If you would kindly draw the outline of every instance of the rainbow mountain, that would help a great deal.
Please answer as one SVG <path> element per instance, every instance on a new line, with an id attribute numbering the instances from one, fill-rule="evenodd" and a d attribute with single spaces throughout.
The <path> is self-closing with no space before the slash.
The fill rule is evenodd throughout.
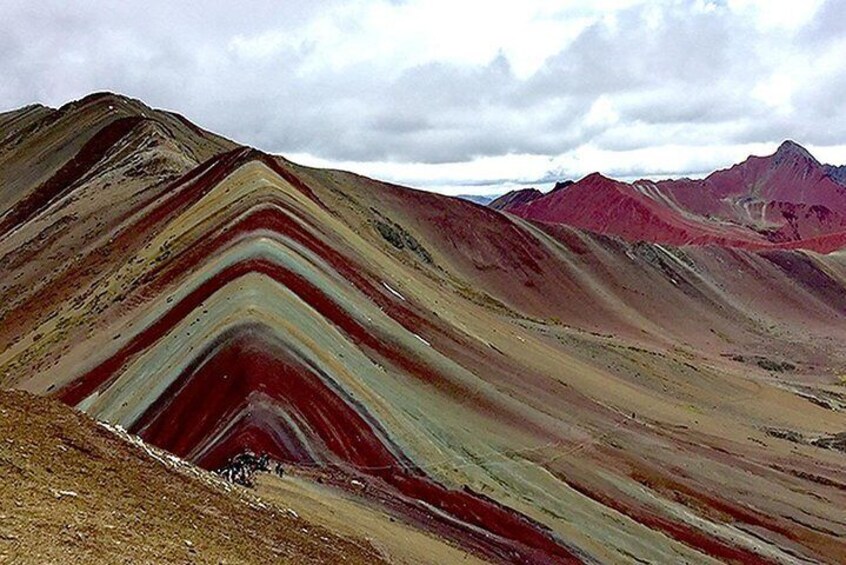
<path id="1" fill-rule="evenodd" d="M 287 468 L 285 477 L 263 477 L 255 489 L 259 496 L 276 497 L 295 481 L 300 496 L 376 524 L 369 533 L 388 560 L 417 560 L 460 549 L 470 558 L 496 562 L 837 562 L 846 560 L 846 256 L 839 246 L 779 245 L 788 237 L 758 237 L 759 246 L 718 237 L 667 241 L 568 221 L 570 215 L 534 217 L 538 198 L 505 212 L 344 172 L 305 167 L 211 134 L 179 116 L 122 96 L 102 92 L 54 109 L 34 105 L 0 115 L 0 385 L 58 399 L 205 469 L 215 470 L 243 451 L 267 454 Z M 605 196 L 608 182 L 597 176 L 542 198 L 587 192 L 586 203 Z M 610 192 L 639 200 L 656 185 L 634 184 Z M 415 535 L 413 544 L 379 532 L 397 522 Z M 737 207 L 713 210 L 702 204 L 702 213 L 731 214 Z"/>

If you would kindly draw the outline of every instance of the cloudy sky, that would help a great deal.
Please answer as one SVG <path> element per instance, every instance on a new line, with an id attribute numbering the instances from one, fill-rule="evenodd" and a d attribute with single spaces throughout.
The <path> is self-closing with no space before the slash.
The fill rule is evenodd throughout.
<path id="1" fill-rule="evenodd" d="M 578 178 L 596 170 L 621 178 L 696 176 L 743 159 L 746 155 L 770 153 L 784 138 L 796 139 L 823 161 L 846 164 L 846 3 L 842 0 L 580 0 L 566 1 L 384 0 L 232 1 L 186 2 L 147 0 L 143 2 L 3 0 L 0 13 L 0 110 L 38 101 L 54 107 L 98 89 L 116 91 L 183 114 L 199 124 L 238 141 L 309 164 L 340 167 L 400 183 L 452 193 L 492 193 L 523 185 L 546 186 L 556 179 Z"/>

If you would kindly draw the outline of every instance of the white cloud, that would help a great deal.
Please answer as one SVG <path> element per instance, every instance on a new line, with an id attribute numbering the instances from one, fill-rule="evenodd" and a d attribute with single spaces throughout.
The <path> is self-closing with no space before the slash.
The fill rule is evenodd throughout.
<path id="1" fill-rule="evenodd" d="M 793 0 L 728 0 L 727 5 L 735 13 L 752 21 L 756 28 L 763 30 L 795 30 L 807 24 L 814 16 L 823 2 L 822 0 L 804 0 L 800 3 Z"/>
<path id="2" fill-rule="evenodd" d="M 498 2 L 430 0 L 324 0 L 279 3 L 268 0 L 234 3 L 214 0 L 200 10 L 183 3 L 152 1 L 144 3 L 11 1 L 0 7 L 0 105 L 9 108 L 39 100 L 55 106 L 94 90 L 113 89 L 183 113 L 202 125 L 240 141 L 310 163 L 339 166 L 395 182 L 458 192 L 583 176 L 596 170 L 627 177 L 698 174 L 740 160 L 749 152 L 773 149 L 786 137 L 809 145 L 825 161 L 846 162 L 846 110 L 841 103 L 846 81 L 846 41 L 839 24 L 846 16 L 846 3 L 835 0 L 797 3 L 777 0 L 531 0 Z"/>

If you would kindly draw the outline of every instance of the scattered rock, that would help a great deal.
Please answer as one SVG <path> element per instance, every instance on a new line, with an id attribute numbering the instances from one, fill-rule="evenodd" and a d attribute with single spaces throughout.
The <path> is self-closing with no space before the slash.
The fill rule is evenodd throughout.
<path id="1" fill-rule="evenodd" d="M 775 372 L 779 372 L 792 371 L 796 369 L 796 366 L 788 362 L 779 362 L 764 358 L 757 358 L 757 364 L 758 366 L 768 371 Z"/>
<path id="2" fill-rule="evenodd" d="M 765 428 L 765 431 L 769 436 L 790 441 L 794 443 L 805 443 L 805 437 L 800 433 L 792 430 L 773 428 Z"/>
<path id="3" fill-rule="evenodd" d="M 824 437 L 811 441 L 811 444 L 820 448 L 837 450 L 846 453 L 846 432 L 841 432 L 830 436 Z"/>

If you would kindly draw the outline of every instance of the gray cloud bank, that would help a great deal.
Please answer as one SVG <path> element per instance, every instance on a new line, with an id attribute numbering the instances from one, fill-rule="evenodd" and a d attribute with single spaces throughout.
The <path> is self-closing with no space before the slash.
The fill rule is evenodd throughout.
<path id="1" fill-rule="evenodd" d="M 662 172 L 684 174 L 719 165 L 724 155 L 713 148 L 773 143 L 789 137 L 816 146 L 846 146 L 846 106 L 842 102 L 846 84 L 846 36 L 841 27 L 846 15 L 846 1 L 828 0 L 797 25 L 761 23 L 754 8 L 743 3 L 690 1 L 632 2 L 602 13 L 579 3 L 559 10 L 535 7 L 549 22 L 585 21 L 575 32 L 559 41 L 545 36 L 543 59 L 526 73 L 517 71 L 507 48 L 480 60 L 421 52 L 370 17 L 374 14 L 426 15 L 426 2 L 357 1 L 352 4 L 325 0 L 299 3 L 243 2 L 178 3 L 174 2 L 6 2 L 0 10 L 0 106 L 10 108 L 38 101 L 54 106 L 96 90 L 115 90 L 185 114 L 205 127 L 272 152 L 312 155 L 328 162 L 459 163 L 503 155 L 562 156 L 586 147 L 611 155 L 665 146 L 669 161 L 660 172 L 652 162 L 607 163 L 607 172 L 636 176 Z M 476 40 L 474 26 L 485 26 L 484 12 L 465 24 L 467 42 Z M 553 175 L 586 173 L 573 164 L 548 166 Z M 673 163 L 673 146 L 701 156 Z M 455 42 L 462 25 L 444 31 Z M 465 179 L 468 186 L 482 180 Z"/>

